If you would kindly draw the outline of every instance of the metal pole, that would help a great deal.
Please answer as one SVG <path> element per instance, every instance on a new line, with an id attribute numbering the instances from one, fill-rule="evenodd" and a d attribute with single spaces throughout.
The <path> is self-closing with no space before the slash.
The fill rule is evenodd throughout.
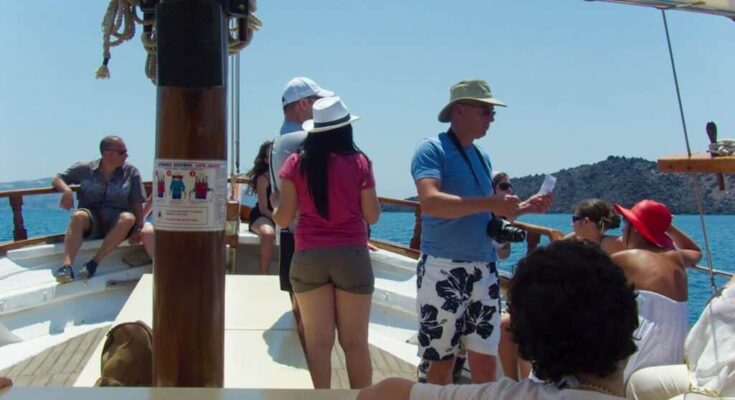
<path id="1" fill-rule="evenodd" d="M 667 21 L 666 14 L 664 9 L 661 10 L 667 40 L 668 48 L 673 75 L 674 79 L 680 115 L 682 125 L 684 134 L 686 147 L 688 156 L 691 157 L 691 151 L 689 142 L 687 128 L 683 108 L 678 79 L 677 73 L 676 71 L 673 53 Z"/>

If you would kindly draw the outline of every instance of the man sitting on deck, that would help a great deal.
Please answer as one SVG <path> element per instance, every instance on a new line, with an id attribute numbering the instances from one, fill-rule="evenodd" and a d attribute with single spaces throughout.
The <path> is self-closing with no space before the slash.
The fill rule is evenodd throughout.
<path id="1" fill-rule="evenodd" d="M 74 280 L 72 265 L 84 238 L 91 239 L 104 238 L 103 243 L 92 259 L 85 263 L 79 272 L 80 277 L 86 280 L 94 275 L 101 260 L 127 237 L 131 236 L 131 242 L 137 242 L 144 223 L 143 204 L 146 198 L 140 174 L 137 168 L 126 163 L 127 149 L 123 140 L 116 136 L 107 136 L 101 140 L 99 147 L 102 158 L 88 162 L 78 162 L 54 178 L 52 184 L 57 191 L 62 192 L 59 206 L 68 210 L 74 206 L 73 192 L 68 185 L 79 184 L 78 199 L 78 208 L 72 215 L 64 240 L 65 247 L 63 264 L 55 273 L 57 283 L 68 283 Z"/>

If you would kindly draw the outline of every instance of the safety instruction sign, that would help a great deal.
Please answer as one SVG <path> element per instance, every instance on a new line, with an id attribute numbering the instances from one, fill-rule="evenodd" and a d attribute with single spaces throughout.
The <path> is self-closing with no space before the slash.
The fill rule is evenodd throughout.
<path id="1" fill-rule="evenodd" d="M 164 231 L 220 231 L 225 229 L 227 185 L 227 164 L 225 160 L 185 160 L 155 159 L 152 194 L 153 200 L 153 224 L 155 228 Z"/>

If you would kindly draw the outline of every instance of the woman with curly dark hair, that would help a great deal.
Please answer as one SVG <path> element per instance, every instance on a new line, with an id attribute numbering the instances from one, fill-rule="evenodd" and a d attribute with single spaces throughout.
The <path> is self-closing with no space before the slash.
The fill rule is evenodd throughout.
<path id="1" fill-rule="evenodd" d="M 611 204 L 596 198 L 589 198 L 581 201 L 574 206 L 572 217 L 572 226 L 574 231 L 565 236 L 564 239 L 583 239 L 599 245 L 605 253 L 611 256 L 616 253 L 627 249 L 621 238 L 622 237 L 605 234 L 607 230 L 618 228 L 621 222 L 621 218 Z M 531 368 L 530 364 L 522 358 L 517 357 L 518 353 L 517 345 L 512 339 L 507 327 L 509 326 L 511 318 L 504 312 L 501 317 L 501 337 L 499 349 L 499 354 L 505 375 L 516 380 L 529 375 Z"/>
<path id="2" fill-rule="evenodd" d="M 249 220 L 249 230 L 260 237 L 260 274 L 267 274 L 270 267 L 275 237 L 275 224 L 273 220 L 273 208 L 270 202 L 271 189 L 270 184 L 269 173 L 270 151 L 273 141 L 269 140 L 261 144 L 252 169 L 247 172 L 245 176 L 249 181 L 246 191 L 248 194 L 256 195 L 258 200 L 251 210 Z"/>
<path id="3" fill-rule="evenodd" d="M 636 350 L 633 334 L 638 325 L 637 308 L 633 287 L 628 283 L 623 273 L 597 245 L 584 241 L 557 241 L 544 248 L 537 249 L 521 260 L 511 281 L 508 295 L 509 309 L 512 316 L 510 330 L 519 348 L 520 356 L 531 361 L 536 379 L 524 379 L 518 382 L 505 378 L 495 382 L 478 385 L 454 385 L 440 386 L 416 383 L 397 378 L 391 378 L 362 391 L 358 396 L 359 400 L 419 399 L 466 400 L 519 399 L 611 399 L 624 398 L 623 373 L 626 359 Z"/>

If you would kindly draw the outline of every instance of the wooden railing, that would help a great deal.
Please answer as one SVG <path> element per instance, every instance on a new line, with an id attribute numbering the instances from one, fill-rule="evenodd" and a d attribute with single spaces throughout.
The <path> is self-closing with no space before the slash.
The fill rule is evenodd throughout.
<path id="1" fill-rule="evenodd" d="M 406 200 L 396 199 L 385 197 L 379 197 L 380 204 L 387 204 L 414 210 L 413 211 L 415 219 L 413 232 L 408 247 L 398 245 L 377 239 L 372 239 L 373 244 L 377 247 L 396 252 L 417 259 L 419 255 L 420 242 L 422 225 L 421 224 L 421 208 L 419 202 Z"/>
<path id="2" fill-rule="evenodd" d="M 4 255 L 7 251 L 32 245 L 47 243 L 55 243 L 63 241 L 64 234 L 56 234 L 32 238 L 28 238 L 22 213 L 23 197 L 28 196 L 59 193 L 52 187 L 38 188 L 5 191 L 0 191 L 0 199 L 8 197 L 13 215 L 13 242 L 0 243 L 0 255 Z M 371 239 L 371 243 L 376 247 L 413 258 L 418 260 L 422 227 L 421 222 L 421 208 L 419 202 L 385 197 L 379 197 L 380 203 L 405 208 L 413 211 L 415 217 L 413 233 L 408 246 L 379 239 Z M 547 236 L 551 242 L 563 238 L 563 233 L 552 228 L 515 221 L 513 225 L 525 230 L 527 234 L 526 242 L 528 253 L 539 245 L 541 236 Z M 731 273 L 715 270 L 715 275 L 726 277 L 732 277 Z M 146 192 L 150 195 L 151 187 L 151 182 L 144 182 Z M 697 265 L 694 270 L 710 273 L 708 269 Z M 246 184 L 247 180 L 239 177 L 235 183 Z M 79 186 L 74 185 L 70 188 L 76 192 Z"/>
<path id="3" fill-rule="evenodd" d="M 39 237 L 29 239 L 25 226 L 22 212 L 23 198 L 28 196 L 59 193 L 52 187 L 39 188 L 4 191 L 0 191 L 0 199 L 5 198 L 9 199 L 13 215 L 13 242 L 0 244 L 0 256 L 9 250 L 36 244 L 58 242 L 63 240 L 63 234 L 58 234 Z M 419 255 L 420 241 L 422 228 L 421 221 L 421 210 L 420 203 L 416 201 L 404 200 L 385 197 L 379 197 L 380 204 L 406 208 L 414 213 L 414 229 L 408 246 L 379 239 L 371 239 L 371 243 L 377 247 L 417 259 Z M 537 246 L 541 235 L 549 236 L 550 240 L 556 240 L 555 234 L 560 233 L 549 228 L 528 224 L 514 223 L 529 232 L 527 242 L 529 251 Z M 151 182 L 144 182 L 146 192 L 150 194 L 152 186 Z M 234 181 L 238 184 L 248 184 L 248 179 L 238 178 Z M 70 188 L 76 192 L 79 186 L 74 185 Z"/>
<path id="4" fill-rule="evenodd" d="M 25 227 L 22 211 L 23 199 L 26 196 L 49 194 L 54 194 L 59 193 L 54 187 L 47 187 L 45 188 L 38 188 L 24 189 L 5 191 L 0 191 L 0 199 L 4 198 L 8 198 L 13 214 L 13 226 L 14 224 L 13 235 L 14 241 L 22 241 L 28 239 L 27 231 Z M 152 186 L 151 187 L 151 182 L 144 182 L 144 186 L 147 194 L 150 194 Z M 70 185 L 70 187 L 73 192 L 77 192 L 79 188 L 78 185 Z"/>
<path id="5" fill-rule="evenodd" d="M 403 200 L 384 197 L 379 197 L 380 204 L 389 204 L 407 208 L 413 210 L 415 217 L 413 233 L 408 247 L 388 242 L 378 239 L 371 239 L 371 242 L 377 247 L 395 252 L 417 259 L 420 253 L 419 251 L 422 226 L 421 223 L 421 210 L 420 203 L 415 201 Z M 562 239 L 564 234 L 557 230 L 550 228 L 516 221 L 512 224 L 528 232 L 526 240 L 528 252 L 536 248 L 540 242 L 541 236 L 546 236 L 551 241 Z"/>
<path id="6" fill-rule="evenodd" d="M 23 197 L 25 196 L 58 193 L 52 186 L 48 188 L 42 188 L 26 189 L 6 191 L 0 191 L 0 198 L 8 198 L 13 214 L 13 223 L 14 227 L 13 234 L 14 241 L 20 241 L 28 239 L 27 232 L 24 225 L 24 221 L 22 213 Z M 71 186 L 72 191 L 77 191 L 79 186 Z"/>

